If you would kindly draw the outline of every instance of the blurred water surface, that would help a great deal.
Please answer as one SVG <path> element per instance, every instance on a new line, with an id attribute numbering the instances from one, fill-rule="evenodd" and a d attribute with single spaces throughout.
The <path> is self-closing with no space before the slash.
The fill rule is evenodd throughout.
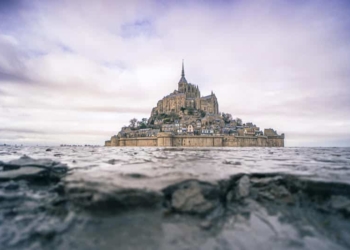
<path id="1" fill-rule="evenodd" d="M 350 148 L 136 148 L 88 147 L 26 147 L 0 146 L 0 160 L 3 164 L 3 178 L 0 183 L 0 245 L 7 249 L 214 249 L 350 249 Z M 4 175 L 9 173 L 5 166 L 24 155 L 36 159 L 49 159 L 66 165 L 69 171 L 58 180 L 50 181 L 20 176 L 11 179 Z"/>

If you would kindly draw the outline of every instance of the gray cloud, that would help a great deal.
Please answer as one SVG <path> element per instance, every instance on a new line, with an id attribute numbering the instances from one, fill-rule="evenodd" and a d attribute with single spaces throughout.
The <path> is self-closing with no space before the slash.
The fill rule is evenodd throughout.
<path id="1" fill-rule="evenodd" d="M 199 85 L 202 94 L 209 94 L 212 89 L 219 99 L 220 110 L 256 123 L 261 127 L 272 127 L 287 134 L 287 145 L 310 145 L 319 136 L 318 145 L 327 145 L 328 140 L 334 146 L 338 140 L 341 145 L 350 145 L 350 140 L 345 135 L 350 134 L 350 104 L 349 100 L 350 92 L 350 19 L 348 15 L 350 6 L 341 1 L 291 2 L 274 0 L 267 3 L 259 1 L 195 1 L 187 2 L 131 1 L 122 4 L 118 1 L 100 1 L 96 2 L 72 1 L 33 2 L 29 8 L 20 7 L 22 12 L 13 11 L 17 19 L 15 26 L 6 19 L 7 29 L 0 33 L 0 123 L 9 128 L 15 124 L 17 130 L 34 130 L 40 125 L 42 129 L 36 132 L 26 134 L 26 140 L 55 143 L 63 139 L 55 136 L 63 131 L 71 135 L 69 139 L 81 143 L 102 143 L 107 133 L 116 132 L 133 117 L 147 117 L 158 100 L 176 88 L 180 73 L 181 58 L 185 58 L 186 76 L 189 81 Z M 5 129 L 2 134 L 17 133 Z M 51 131 L 53 124 L 59 132 Z"/>

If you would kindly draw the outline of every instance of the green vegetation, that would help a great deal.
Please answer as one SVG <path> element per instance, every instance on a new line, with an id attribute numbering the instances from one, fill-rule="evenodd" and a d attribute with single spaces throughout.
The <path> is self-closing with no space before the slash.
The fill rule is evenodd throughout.
<path id="1" fill-rule="evenodd" d="M 169 118 L 164 118 L 163 120 L 163 124 L 164 123 L 168 124 L 171 123 L 171 119 Z"/>
<path id="2" fill-rule="evenodd" d="M 138 128 L 142 129 L 147 128 L 147 125 L 145 123 L 141 123 L 140 127 Z"/>
<path id="3" fill-rule="evenodd" d="M 177 114 L 173 112 L 169 114 L 163 113 L 156 116 L 155 119 L 162 120 L 166 123 L 170 121 L 170 122 L 174 122 L 174 121 L 179 119 L 179 115 L 177 115 Z"/>

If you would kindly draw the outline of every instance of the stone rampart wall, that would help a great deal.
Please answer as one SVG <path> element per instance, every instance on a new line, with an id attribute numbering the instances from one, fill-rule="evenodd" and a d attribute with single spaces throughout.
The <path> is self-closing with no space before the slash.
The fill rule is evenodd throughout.
<path id="1" fill-rule="evenodd" d="M 137 138 L 120 138 L 119 141 L 119 146 L 123 146 L 140 147 L 150 147 L 157 146 L 157 137 L 139 137 Z"/>
<path id="2" fill-rule="evenodd" d="M 174 136 L 170 134 L 166 133 L 159 133 L 157 137 L 149 137 L 127 138 L 122 138 L 112 137 L 110 141 L 105 141 L 105 146 L 120 146 L 143 147 L 151 147 L 155 146 L 162 147 L 284 147 L 284 136 L 274 136 L 270 137 L 264 136 L 253 137 L 243 136 L 192 136 L 178 135 Z"/>
<path id="3" fill-rule="evenodd" d="M 223 137 L 221 136 L 174 136 L 172 139 L 172 146 L 177 147 L 222 147 L 222 141 Z"/>

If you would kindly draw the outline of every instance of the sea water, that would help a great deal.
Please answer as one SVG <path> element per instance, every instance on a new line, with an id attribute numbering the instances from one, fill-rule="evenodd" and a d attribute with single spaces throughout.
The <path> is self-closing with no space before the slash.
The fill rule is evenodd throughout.
<path id="1" fill-rule="evenodd" d="M 185 148 L 79 147 L 28 147 L 0 146 L 0 249 L 318 249 L 350 249 L 350 148 Z"/>

